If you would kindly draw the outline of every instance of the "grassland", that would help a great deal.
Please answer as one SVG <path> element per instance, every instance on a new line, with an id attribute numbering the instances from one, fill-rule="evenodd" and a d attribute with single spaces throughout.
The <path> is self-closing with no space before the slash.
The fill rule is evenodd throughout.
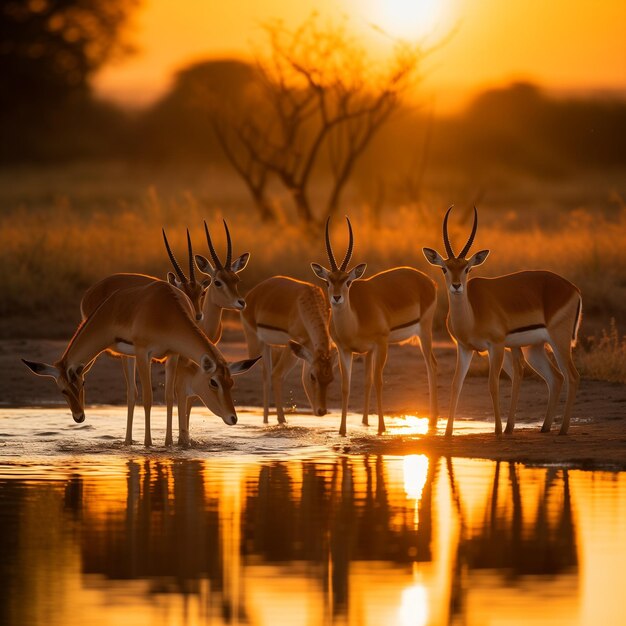
<path id="1" fill-rule="evenodd" d="M 219 248 L 223 250 L 222 216 L 227 218 L 234 238 L 235 254 L 250 250 L 251 261 L 243 276 L 243 292 L 267 276 L 282 273 L 314 281 L 309 262 L 325 262 L 324 246 L 319 232 L 305 232 L 286 216 L 277 224 L 262 224 L 237 180 L 219 171 L 167 172 L 131 169 L 120 163 L 0 171 L 0 257 L 1 313 L 0 337 L 66 337 L 78 320 L 78 305 L 84 289 L 101 277 L 117 271 L 134 271 L 163 276 L 169 268 L 159 230 L 164 226 L 182 265 L 186 260 L 185 227 L 190 228 L 197 252 L 207 254 L 202 222 L 206 218 Z M 580 336 L 583 349 L 594 351 L 597 357 L 581 358 L 581 365 L 588 376 L 626 381 L 626 345 L 618 330 L 626 325 L 626 260 L 622 247 L 626 239 L 626 212 L 618 173 L 606 179 L 582 178 L 549 182 L 502 178 L 480 207 L 480 225 L 474 249 L 489 248 L 492 254 L 480 274 L 496 275 L 524 268 L 545 268 L 561 273 L 581 288 L 584 300 L 584 316 Z M 438 272 L 426 264 L 421 251 L 423 245 L 441 249 L 441 218 L 444 208 L 456 198 L 469 197 L 470 183 L 441 173 L 424 193 L 421 202 L 400 201 L 374 213 L 355 186 L 346 201 L 345 212 L 354 217 L 356 242 L 353 261 L 368 263 L 368 274 L 399 264 L 413 265 L 441 280 Z M 467 206 L 460 205 L 451 226 L 452 239 L 460 248 L 468 234 Z M 334 238 L 338 251 L 346 244 L 343 220 L 335 219 Z M 447 298 L 440 292 L 439 331 L 443 333 Z"/>

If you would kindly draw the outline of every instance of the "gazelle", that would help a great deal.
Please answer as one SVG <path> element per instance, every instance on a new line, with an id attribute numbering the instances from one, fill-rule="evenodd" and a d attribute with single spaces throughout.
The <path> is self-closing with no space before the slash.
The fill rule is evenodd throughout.
<path id="1" fill-rule="evenodd" d="M 432 327 L 436 304 L 436 283 L 422 272 L 409 267 L 398 267 L 377 274 L 365 280 L 359 280 L 365 272 L 366 263 L 359 264 L 348 272 L 347 268 L 352 255 L 354 239 L 350 220 L 346 217 L 349 233 L 349 241 L 346 254 L 340 266 L 336 263 L 329 237 L 329 219 L 326 223 L 325 239 L 330 270 L 316 263 L 311 264 L 314 273 L 327 283 L 331 310 L 331 335 L 338 348 L 342 375 L 342 413 L 339 434 L 346 435 L 346 420 L 350 388 L 353 353 L 365 353 L 365 398 L 362 424 L 368 425 L 369 404 L 372 382 L 375 384 L 378 408 L 378 433 L 382 434 L 385 430 L 382 396 L 383 371 L 387 358 L 389 343 L 405 343 L 417 338 L 425 359 L 430 393 L 430 424 L 435 426 L 437 418 L 437 391 L 436 382 L 437 364 L 432 349 Z"/>
<path id="2" fill-rule="evenodd" d="M 196 321 L 202 321 L 204 316 L 203 303 L 211 279 L 207 277 L 197 281 L 192 243 L 189 230 L 187 232 L 189 279 L 184 273 L 171 249 L 165 230 L 162 229 L 164 243 L 175 273 L 168 272 L 167 277 L 168 282 L 182 291 L 189 299 L 193 307 Z M 113 293 L 122 289 L 141 287 L 160 280 L 156 277 L 140 274 L 123 273 L 108 276 L 91 286 L 85 293 L 81 301 L 81 314 L 84 321 Z M 127 418 L 126 445 L 132 443 L 132 427 L 135 404 L 138 395 L 135 372 L 135 359 L 125 354 L 120 354 L 112 347 L 108 352 L 121 358 L 127 391 Z M 172 445 L 172 412 L 176 367 L 179 356 L 173 355 L 166 361 L 165 394 L 167 409 L 167 424 L 166 445 Z M 85 375 L 90 368 L 90 364 L 86 364 Z"/>
<path id="3" fill-rule="evenodd" d="M 189 278 L 185 276 L 172 251 L 163 229 L 163 236 L 167 252 L 177 275 L 168 272 L 168 282 L 177 287 L 188 296 L 194 307 L 196 320 L 211 342 L 216 343 L 221 335 L 221 317 L 223 308 L 241 309 L 246 303 L 238 294 L 238 277 L 235 273 L 245 269 L 250 253 L 245 253 L 231 263 L 232 245 L 228 226 L 224 220 L 227 240 L 227 263 L 222 265 L 214 250 L 206 222 L 204 223 L 207 240 L 216 268 L 212 267 L 205 257 L 198 255 L 194 256 L 190 234 L 187 230 Z M 211 410 L 201 394 L 193 393 L 193 389 L 197 386 L 193 381 L 196 374 L 193 364 L 188 363 L 177 372 L 178 355 L 173 355 L 166 361 L 165 393 L 167 420 L 165 445 L 172 445 L 172 419 L 174 396 L 177 395 L 178 407 L 186 405 L 187 427 L 190 404 L 186 398 L 198 395 Z M 84 319 L 105 299 L 114 291 L 124 288 L 141 286 L 160 279 L 137 274 L 115 274 L 104 279 L 90 288 L 85 294 L 81 303 L 81 311 Z M 133 415 L 137 394 L 135 375 L 135 362 L 132 357 L 122 356 L 124 371 L 127 387 L 127 444 L 131 440 Z M 195 262 L 210 275 L 200 280 L 196 280 Z M 178 398 L 179 392 L 184 395 Z"/>
<path id="4" fill-rule="evenodd" d="M 489 254 L 489 250 L 480 250 L 468 259 L 466 257 L 473 243 L 478 223 L 478 213 L 474 207 L 474 220 L 470 237 L 457 257 L 454 253 L 449 240 L 447 227 L 451 206 L 446 213 L 443 223 L 443 241 L 448 258 L 444 260 L 439 253 L 430 248 L 423 248 L 424 255 L 431 264 L 441 267 L 444 273 L 449 301 L 448 328 L 457 345 L 457 363 L 453 379 L 446 435 L 452 434 L 455 413 L 462 386 L 474 352 L 487 351 L 489 356 L 489 386 L 495 417 L 495 433 L 500 434 L 502 430 L 499 406 L 499 377 L 506 349 L 510 347 L 513 358 L 513 387 L 510 413 L 507 421 L 506 432 L 511 433 L 514 427 L 515 409 L 522 372 L 522 351 L 529 364 L 545 381 L 549 390 L 549 401 L 541 432 L 549 432 L 553 419 L 563 380 L 567 378 L 568 392 L 560 434 L 567 434 L 579 378 L 572 359 L 572 349 L 575 344 L 581 317 L 582 301 L 580 290 L 564 278 L 550 271 L 522 271 L 494 278 L 467 278 L 471 269 L 482 264 Z M 552 364 L 545 350 L 546 345 L 550 345 L 559 369 Z"/>
<path id="5" fill-rule="evenodd" d="M 282 380 L 295 363 L 297 357 L 304 361 L 302 380 L 304 388 L 315 414 L 321 416 L 327 413 L 326 398 L 327 388 L 333 379 L 333 357 L 329 332 L 329 309 L 322 290 L 318 287 L 309 283 L 282 276 L 276 276 L 262 282 L 249 291 L 246 297 L 247 305 L 241 316 L 250 356 L 263 355 L 263 383 L 264 423 L 268 423 L 270 391 L 273 387 L 278 423 L 285 423 L 282 395 Z M 288 350 L 272 350 L 272 346 L 288 346 Z M 276 364 L 271 361 L 273 357 L 278 357 Z"/>
<path id="6" fill-rule="evenodd" d="M 236 424 L 237 418 L 231 395 L 232 381 L 231 374 L 247 371 L 256 360 L 248 360 L 228 365 L 220 353 L 193 321 L 194 311 L 189 300 L 177 289 L 165 282 L 157 280 L 142 286 L 115 291 L 79 326 L 60 359 L 52 365 L 23 360 L 25 364 L 37 375 L 53 377 L 68 403 L 75 421 L 80 424 L 85 419 L 83 390 L 85 368 L 103 351 L 112 347 L 117 353 L 135 356 L 142 388 L 145 417 L 145 446 L 151 446 L 150 415 L 152 402 L 151 361 L 176 354 L 191 360 L 200 368 L 193 382 L 194 388 L 211 409 L 229 425 Z M 189 438 L 184 412 L 178 414 L 181 444 L 188 444 Z M 128 429 L 126 443 L 130 443 Z"/>
<path id="7" fill-rule="evenodd" d="M 247 251 L 232 261 L 232 241 L 227 223 L 223 219 L 227 246 L 225 261 L 222 263 L 215 250 L 206 221 L 203 222 L 208 246 L 213 265 L 208 259 L 201 255 L 195 255 L 195 261 L 199 269 L 210 276 L 210 284 L 205 295 L 202 307 L 202 315 L 199 325 L 212 343 L 217 344 L 222 334 L 222 313 L 224 309 L 228 309 L 241 311 L 246 307 L 246 301 L 239 293 L 239 285 L 240 279 L 238 275 L 247 265 L 250 255 Z M 177 384 L 176 393 L 179 407 L 186 406 L 187 427 L 188 427 L 193 397 L 196 395 L 191 388 L 185 393 L 185 385 L 182 380 Z M 172 396 L 166 394 L 167 416 L 167 427 L 166 442 L 172 443 Z M 177 378 L 193 372 L 195 366 L 190 363 L 183 364 L 179 362 L 178 366 L 180 370 Z"/>

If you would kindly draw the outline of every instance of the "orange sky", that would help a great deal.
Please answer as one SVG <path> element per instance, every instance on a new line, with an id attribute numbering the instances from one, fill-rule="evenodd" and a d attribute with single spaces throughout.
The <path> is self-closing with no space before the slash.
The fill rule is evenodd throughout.
<path id="1" fill-rule="evenodd" d="M 474 89 L 518 79 L 531 79 L 553 89 L 579 90 L 609 88 L 626 92 L 626 0 L 327 0 L 298 0 L 144 0 L 144 9 L 136 16 L 133 37 L 139 48 L 138 54 L 119 65 L 107 68 L 97 77 L 96 87 L 99 93 L 123 102 L 142 103 L 150 102 L 166 90 L 173 72 L 194 60 L 212 56 L 247 56 L 250 52 L 252 41 L 261 41 L 258 24 L 279 16 L 288 24 L 297 24 L 316 10 L 323 15 L 347 14 L 349 22 L 373 51 L 381 48 L 384 38 L 374 33 L 367 25 L 373 21 L 394 36 L 421 38 L 428 29 L 436 35 L 456 29 L 450 41 L 428 60 L 425 90 L 436 97 L 439 110 L 451 110 L 463 104 Z"/>

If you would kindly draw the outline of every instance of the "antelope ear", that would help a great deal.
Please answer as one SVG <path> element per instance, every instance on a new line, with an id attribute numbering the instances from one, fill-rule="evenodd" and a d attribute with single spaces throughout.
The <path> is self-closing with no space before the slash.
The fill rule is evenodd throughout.
<path id="1" fill-rule="evenodd" d="M 444 261 L 440 254 L 435 250 L 430 248 L 424 247 L 422 250 L 425 257 L 428 262 L 433 265 L 441 267 L 444 267 Z"/>
<path id="2" fill-rule="evenodd" d="M 217 367 L 216 363 L 208 354 L 204 354 L 201 359 L 200 366 L 203 372 L 207 374 L 211 374 L 216 371 Z"/>
<path id="3" fill-rule="evenodd" d="M 199 270 L 206 274 L 213 276 L 215 272 L 215 270 L 211 264 L 206 257 L 197 254 L 195 257 L 195 261 L 197 266 Z"/>
<path id="4" fill-rule="evenodd" d="M 245 252 L 231 263 L 231 270 L 236 273 L 241 272 L 247 265 L 251 253 Z"/>
<path id="5" fill-rule="evenodd" d="M 60 374 L 60 370 L 55 366 L 44 363 L 36 362 L 29 361 L 24 359 L 21 359 L 24 364 L 35 374 L 39 376 L 50 377 L 54 378 L 56 380 Z"/>
<path id="6" fill-rule="evenodd" d="M 367 266 L 366 263 L 361 263 L 353 268 L 349 273 L 349 280 L 355 280 L 361 278 L 364 274 Z"/>
<path id="7" fill-rule="evenodd" d="M 245 372 L 249 370 L 262 356 L 257 356 L 259 357 L 239 361 L 235 362 L 229 364 L 229 370 L 232 375 L 237 375 Z"/>
<path id="8" fill-rule="evenodd" d="M 289 347 L 294 355 L 299 358 L 311 364 L 312 364 L 313 360 L 313 355 L 306 347 L 299 343 L 292 340 L 289 340 Z"/>
<path id="9" fill-rule="evenodd" d="M 326 268 L 316 263 L 310 263 L 311 267 L 316 276 L 322 280 L 327 282 L 329 272 Z"/>
<path id="10" fill-rule="evenodd" d="M 173 272 L 168 272 L 167 275 L 167 282 L 173 286 L 177 287 L 181 284 L 180 283 L 177 279 L 177 278 Z"/>
<path id="11" fill-rule="evenodd" d="M 474 267 L 480 265 L 485 261 L 488 256 L 490 251 L 488 249 L 484 249 L 477 252 L 468 260 L 468 267 Z"/>

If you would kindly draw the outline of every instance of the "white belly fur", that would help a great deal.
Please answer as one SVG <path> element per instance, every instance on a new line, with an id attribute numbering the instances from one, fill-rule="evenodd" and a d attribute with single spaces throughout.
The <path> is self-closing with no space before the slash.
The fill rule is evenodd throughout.
<path id="1" fill-rule="evenodd" d="M 397 343 L 409 340 L 413 337 L 420 334 L 420 323 L 413 324 L 414 325 L 392 331 L 389 335 L 388 339 L 389 343 Z"/>
<path id="2" fill-rule="evenodd" d="M 289 334 L 278 330 L 269 329 L 265 328 L 257 327 L 257 335 L 260 341 L 267 344 L 274 345 L 287 345 L 290 339 Z"/>
<path id="3" fill-rule="evenodd" d="M 543 344 L 549 341 L 549 335 L 546 328 L 540 328 L 536 329 L 510 334 L 505 337 L 505 347 L 519 347 L 533 345 Z"/>

